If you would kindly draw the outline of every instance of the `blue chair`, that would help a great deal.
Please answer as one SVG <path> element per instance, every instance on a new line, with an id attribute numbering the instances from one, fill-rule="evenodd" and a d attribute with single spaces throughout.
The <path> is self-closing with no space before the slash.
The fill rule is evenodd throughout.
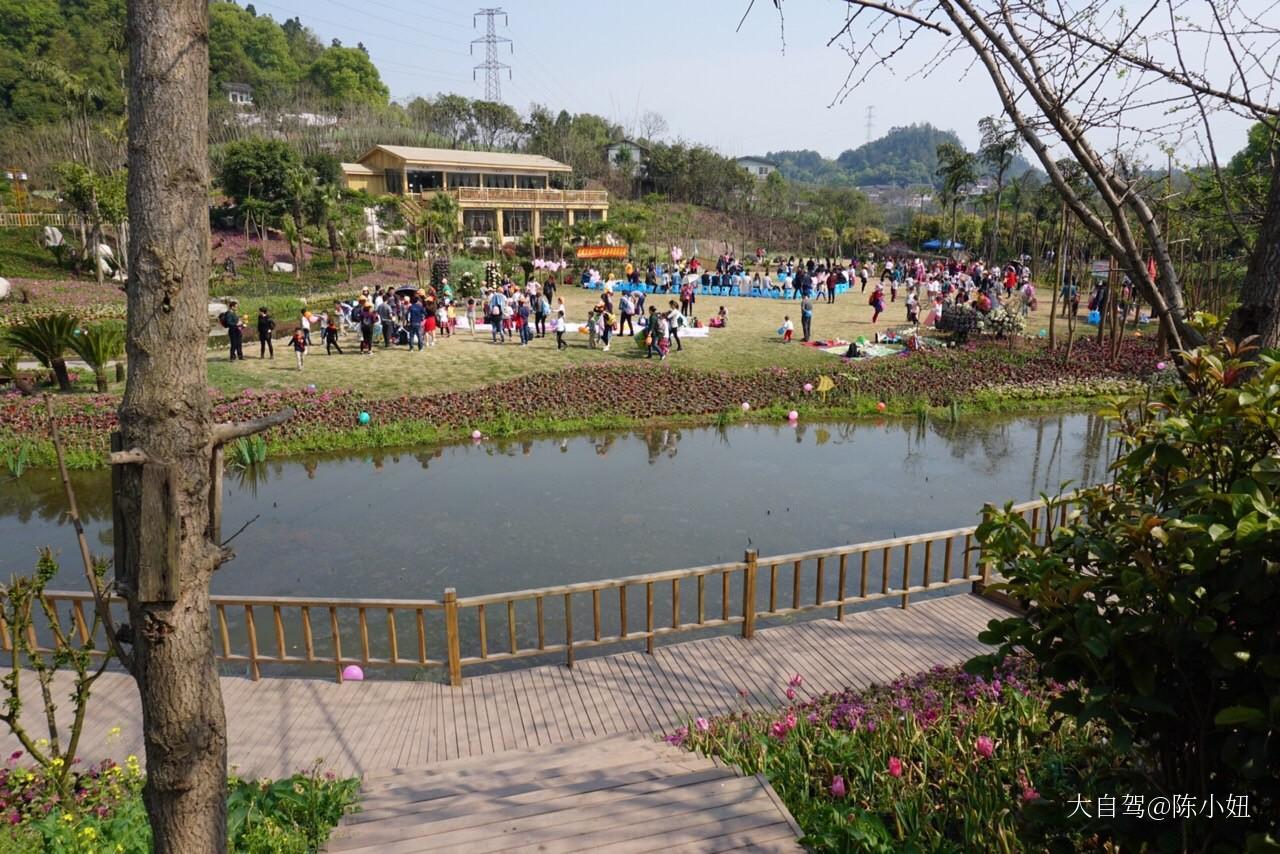
<path id="1" fill-rule="evenodd" d="M 729 295 L 735 297 L 740 296 L 740 285 L 735 284 L 731 286 Z"/>

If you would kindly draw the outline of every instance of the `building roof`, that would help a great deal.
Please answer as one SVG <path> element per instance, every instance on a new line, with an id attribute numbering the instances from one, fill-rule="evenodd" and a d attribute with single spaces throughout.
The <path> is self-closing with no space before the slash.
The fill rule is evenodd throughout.
<path id="1" fill-rule="evenodd" d="M 754 163 L 758 163 L 770 166 L 774 168 L 778 168 L 780 164 L 762 157 L 752 156 L 743 156 L 736 158 L 735 162 L 741 163 L 745 161 L 749 161 Z"/>
<path id="2" fill-rule="evenodd" d="M 221 88 L 225 91 L 230 92 L 237 92 L 252 93 L 253 88 L 250 84 L 237 82 L 225 82 L 221 84 Z"/>
<path id="3" fill-rule="evenodd" d="M 341 162 L 340 166 L 344 174 L 363 175 L 372 175 L 376 174 L 373 169 L 360 163 Z"/>
<path id="4" fill-rule="evenodd" d="M 381 150 L 408 162 L 450 167 L 531 170 L 553 172 L 572 172 L 572 167 L 546 157 L 536 155 L 496 152 L 389 145 L 378 145 L 360 157 L 363 162 L 374 150 Z"/>

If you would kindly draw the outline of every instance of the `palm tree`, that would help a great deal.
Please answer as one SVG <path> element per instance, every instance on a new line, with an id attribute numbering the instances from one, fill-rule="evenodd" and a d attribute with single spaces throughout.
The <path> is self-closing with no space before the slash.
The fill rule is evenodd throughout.
<path id="1" fill-rule="evenodd" d="M 71 391 L 71 384 L 64 356 L 65 352 L 71 347 L 77 325 L 76 318 L 64 312 L 50 315 L 30 318 L 10 328 L 4 335 L 4 343 L 8 346 L 26 353 L 53 371 L 61 391 Z"/>
<path id="2" fill-rule="evenodd" d="M 295 220 L 288 216 L 283 216 L 281 220 L 282 231 L 288 244 L 293 263 L 293 270 L 295 279 L 300 278 L 302 263 L 302 237 Z"/>
<path id="3" fill-rule="evenodd" d="M 1009 127 L 1004 121 L 989 117 L 984 117 L 978 122 L 981 133 L 981 145 L 978 153 L 982 161 L 994 171 L 995 178 L 994 221 L 990 262 L 999 265 L 1000 216 L 1005 176 L 1022 144 L 1017 131 Z"/>
<path id="4" fill-rule="evenodd" d="M 446 257 L 450 257 L 454 245 L 458 239 L 459 225 L 459 205 L 453 195 L 446 193 L 435 193 L 431 198 L 424 215 L 423 222 L 429 232 L 431 242 L 441 246 Z"/>
<path id="5" fill-rule="evenodd" d="M 558 261 L 563 259 L 563 248 L 567 231 L 565 223 L 560 220 L 553 220 L 542 225 L 542 236 L 544 241 L 544 245 L 548 244 L 555 247 Z"/>
<path id="6" fill-rule="evenodd" d="M 944 207 L 950 204 L 952 224 L 951 229 L 950 248 L 953 253 L 955 248 L 958 208 L 964 190 L 976 181 L 977 158 L 971 153 L 952 143 L 941 143 L 937 148 L 938 169 L 936 173 L 942 180 L 942 198 Z"/>
<path id="7" fill-rule="evenodd" d="M 125 346 L 123 330 L 118 323 L 104 323 L 88 327 L 72 337 L 69 347 L 94 371 L 97 391 L 105 393 L 108 389 L 107 363 L 119 358 L 124 352 Z"/>
<path id="8" fill-rule="evenodd" d="M 407 230 L 402 242 L 403 249 L 413 259 L 416 281 L 420 287 L 423 282 L 422 277 L 421 262 L 424 249 L 424 244 L 417 228 L 415 227 Z"/>

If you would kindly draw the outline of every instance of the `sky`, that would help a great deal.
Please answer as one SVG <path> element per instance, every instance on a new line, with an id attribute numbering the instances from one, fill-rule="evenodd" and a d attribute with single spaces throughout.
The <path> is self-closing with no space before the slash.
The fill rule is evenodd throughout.
<path id="1" fill-rule="evenodd" d="M 977 120 L 1000 111 L 991 83 L 979 66 L 969 70 L 967 56 L 934 58 L 940 40 L 924 38 L 903 57 L 896 75 L 881 69 L 842 102 L 833 104 L 850 65 L 844 51 L 825 44 L 843 22 L 845 4 L 839 0 L 805 0 L 786 4 L 785 50 L 778 16 L 770 0 L 758 0 L 738 31 L 750 0 L 508 0 L 497 31 L 513 43 L 500 46 L 499 60 L 511 66 L 510 76 L 501 75 L 502 100 L 525 113 L 532 102 L 572 112 L 593 112 L 634 130 L 647 110 L 661 114 L 669 126 L 665 139 L 707 144 L 729 157 L 793 149 L 815 149 L 829 158 L 868 141 L 868 109 L 872 139 L 894 127 L 924 122 L 955 131 L 971 150 L 978 145 Z M 484 35 L 485 18 L 471 19 L 478 5 L 437 0 L 253 0 L 257 11 L 282 21 L 296 15 L 326 43 L 336 37 L 348 46 L 362 41 L 397 101 L 449 91 L 475 98 L 484 97 L 484 73 L 471 70 L 484 59 L 484 46 L 478 43 L 470 56 L 471 40 Z M 1248 123 L 1225 115 L 1214 123 L 1219 154 L 1243 147 Z M 1178 155 L 1186 162 L 1200 162 L 1199 147 L 1188 140 Z M 929 75 L 913 74 L 929 64 Z"/>

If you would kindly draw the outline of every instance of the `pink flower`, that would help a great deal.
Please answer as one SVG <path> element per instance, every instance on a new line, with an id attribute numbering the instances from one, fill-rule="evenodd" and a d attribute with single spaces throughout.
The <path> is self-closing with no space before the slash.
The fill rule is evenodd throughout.
<path id="1" fill-rule="evenodd" d="M 700 732 L 704 733 L 710 730 L 710 723 L 706 718 L 698 717 L 695 721 L 695 728 Z"/>
<path id="2" fill-rule="evenodd" d="M 1034 788 L 1028 787 L 1022 790 L 1021 798 L 1024 802 L 1036 800 L 1040 798 L 1040 794 Z"/>
<path id="3" fill-rule="evenodd" d="M 799 674 L 795 674 L 790 678 L 789 685 L 790 687 L 795 688 L 800 687 L 803 683 L 803 677 Z"/>
<path id="4" fill-rule="evenodd" d="M 844 798 L 846 794 L 846 785 L 842 775 L 835 775 L 832 779 L 830 786 L 830 792 L 834 798 Z"/>
<path id="5" fill-rule="evenodd" d="M 888 765 L 888 773 L 895 778 L 900 778 L 902 774 L 903 768 L 902 762 L 898 757 L 894 756 L 889 758 Z"/>
<path id="6" fill-rule="evenodd" d="M 993 754 L 995 750 L 995 745 L 993 741 L 990 737 L 984 735 L 977 738 L 975 744 L 975 750 L 978 755 L 983 758 L 990 758 Z"/>
<path id="7" fill-rule="evenodd" d="M 794 688 L 788 687 L 785 692 L 785 694 L 788 700 L 793 700 L 796 698 L 797 694 Z"/>

